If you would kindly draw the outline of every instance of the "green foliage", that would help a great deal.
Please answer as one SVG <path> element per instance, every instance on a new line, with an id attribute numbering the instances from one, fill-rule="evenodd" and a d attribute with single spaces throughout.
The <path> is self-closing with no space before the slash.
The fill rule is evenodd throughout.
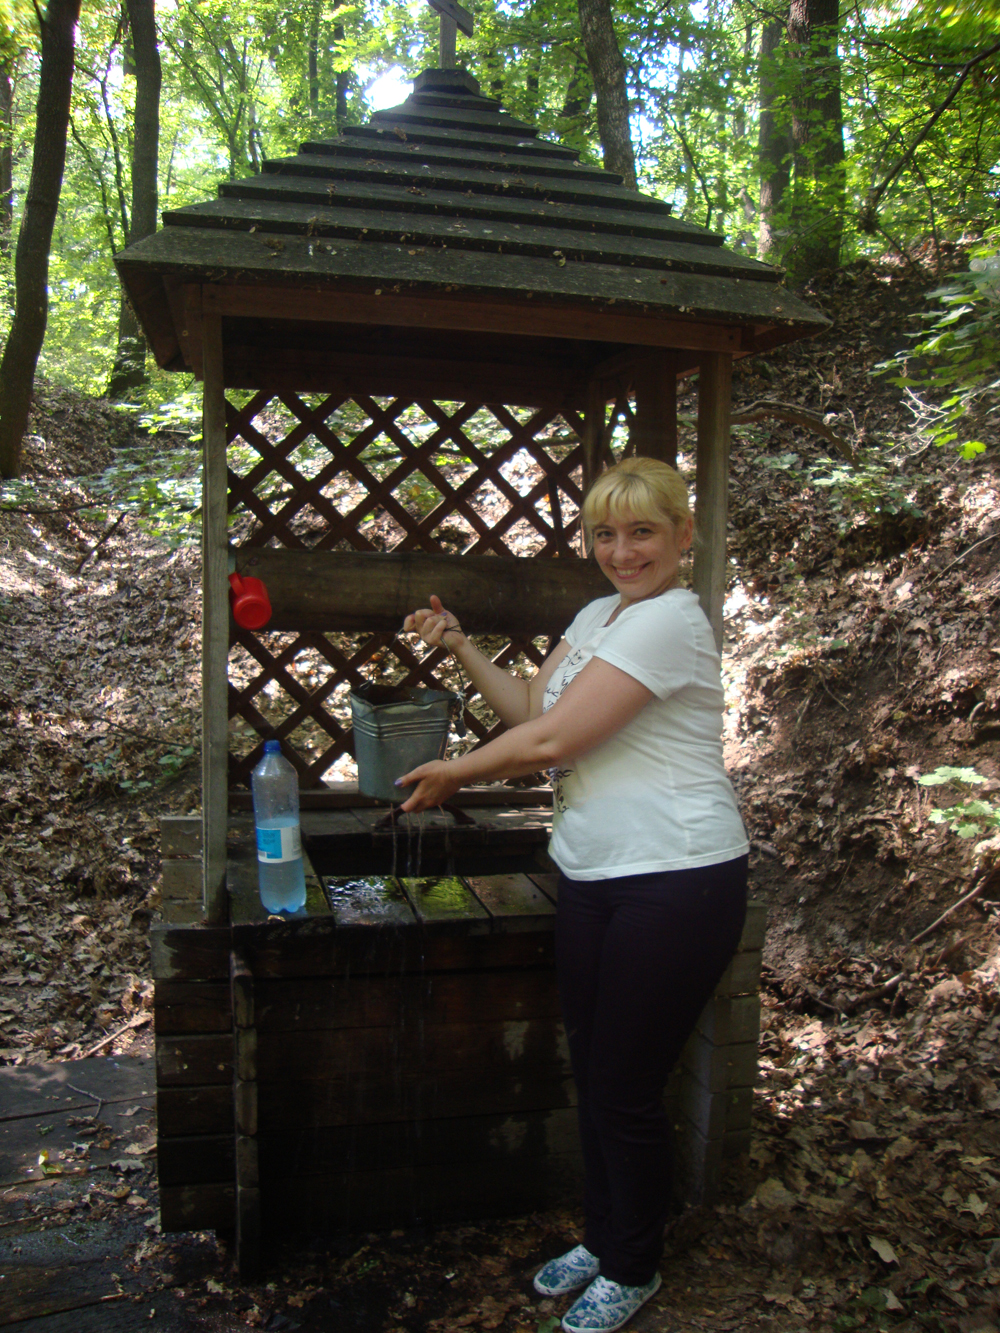
<path id="1" fill-rule="evenodd" d="M 961 838 L 991 836 L 995 830 L 1000 829 L 1000 807 L 981 799 L 966 796 L 948 806 L 932 808 L 929 815 L 930 821 L 937 824 L 945 824 Z M 923 775 L 917 779 L 920 786 L 948 786 L 955 795 L 965 789 L 986 783 L 987 779 L 973 768 L 941 766 L 932 773 Z"/>
<path id="2" fill-rule="evenodd" d="M 847 152 L 843 173 L 809 175 L 809 155 L 822 159 L 830 132 L 817 104 L 802 105 L 801 89 L 820 84 L 832 72 L 829 52 L 780 47 L 770 70 L 776 120 L 787 131 L 795 112 L 808 123 L 809 141 L 774 226 L 787 232 L 791 207 L 823 225 L 845 187 L 849 201 L 842 258 L 885 252 L 887 243 L 955 238 L 970 220 L 992 218 L 1000 195 L 1000 117 L 997 113 L 1000 57 L 984 58 L 957 83 L 966 64 L 986 52 L 1000 33 L 999 3 L 906 6 L 894 0 L 887 7 L 844 9 L 839 53 Z M 438 19 L 424 0 L 310 0 L 291 8 L 278 0 L 249 0 L 235 8 L 224 0 L 166 0 L 156 8 L 163 68 L 159 180 L 161 209 L 211 198 L 221 177 L 238 176 L 367 115 L 366 88 L 390 69 L 407 79 L 437 60 Z M 677 216 L 723 232 L 734 248 L 755 254 L 760 173 L 757 150 L 762 10 L 748 0 L 681 0 L 671 6 L 624 0 L 612 9 L 635 109 L 632 124 L 641 187 L 671 201 Z M 43 375 L 91 394 L 103 389 L 116 347 L 120 295 L 112 260 L 127 234 L 134 93 L 120 3 L 95 0 L 83 8 L 79 29 L 70 144 L 53 250 L 49 328 L 40 366 Z M 504 5 L 477 5 L 475 36 L 459 36 L 458 57 L 509 110 L 578 148 L 586 161 L 601 161 L 593 92 L 575 0 L 505 0 Z M 924 386 L 942 414 L 929 428 L 941 443 L 956 429 L 967 452 L 980 445 L 961 424 L 995 390 L 987 370 L 968 397 L 969 376 L 985 369 L 995 348 L 996 300 L 987 290 L 988 267 L 950 284 L 935 322 L 908 360 L 947 375 Z M 0 0 L 0 57 L 14 74 L 15 227 L 27 186 L 38 72 L 37 21 L 29 0 Z M 0 324 L 9 304 L 12 248 L 0 257 Z M 170 393 L 157 384 L 139 405 L 154 414 Z M 916 145 L 930 112 L 955 91 L 951 105 Z M 874 187 L 893 174 L 876 210 L 865 210 Z"/>
<path id="3" fill-rule="evenodd" d="M 967 426 L 985 411 L 995 415 L 1000 382 L 996 372 L 1000 363 L 1000 249 L 1000 229 L 994 229 L 988 242 L 970 262 L 969 269 L 930 294 L 940 302 L 938 308 L 925 314 L 929 327 L 909 353 L 902 353 L 875 368 L 877 373 L 895 371 L 890 380 L 906 390 L 919 424 L 926 436 L 938 446 L 955 443 L 967 462 L 988 448 L 984 441 L 971 437 Z"/>
<path id="4" fill-rule="evenodd" d="M 906 519 L 920 521 L 925 514 L 915 500 L 912 480 L 896 471 L 889 459 L 868 452 L 860 455 L 854 466 L 825 462 L 803 467 L 800 457 L 794 453 L 760 457 L 759 464 L 770 470 L 781 471 L 796 477 L 802 485 L 827 493 L 840 531 L 846 533 L 863 523 L 878 525 L 889 520 Z"/>

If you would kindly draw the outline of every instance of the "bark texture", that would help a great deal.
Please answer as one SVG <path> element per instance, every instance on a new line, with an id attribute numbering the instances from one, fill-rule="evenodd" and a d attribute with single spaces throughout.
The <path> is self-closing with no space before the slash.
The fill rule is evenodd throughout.
<path id="1" fill-rule="evenodd" d="M 7 254 L 10 246 L 13 220 L 13 86 L 9 60 L 1 60 L 0 65 L 0 254 Z"/>
<path id="2" fill-rule="evenodd" d="M 158 49 L 153 0 L 126 0 L 132 43 L 136 89 L 134 136 L 131 178 L 131 211 L 126 243 L 132 244 L 155 232 L 157 223 L 159 110 L 161 83 L 161 67 Z M 123 294 L 119 323 L 117 352 L 108 387 L 108 398 L 119 399 L 146 382 L 146 344 L 136 319 Z"/>
<path id="3" fill-rule="evenodd" d="M 763 25 L 760 48 L 759 85 L 758 158 L 761 178 L 760 183 L 758 233 L 758 257 L 763 261 L 776 264 L 782 261 L 781 239 L 776 234 L 776 216 L 781 208 L 790 179 L 792 144 L 790 129 L 776 112 L 776 59 L 785 25 L 777 19 L 770 19 Z"/>
<path id="4" fill-rule="evenodd" d="M 794 169 L 791 230 L 793 243 L 787 259 L 791 283 L 799 285 L 820 270 L 837 266 L 842 238 L 845 201 L 844 141 L 839 48 L 839 0 L 790 0 L 787 38 L 799 64 L 793 100 L 791 128 Z"/>
<path id="5" fill-rule="evenodd" d="M 620 173 L 627 188 L 637 189 L 634 151 L 631 138 L 625 64 L 616 37 L 609 0 L 578 0 L 581 30 L 596 98 L 598 127 L 605 168 Z"/>
<path id="6" fill-rule="evenodd" d="M 63 176 L 74 62 L 74 36 L 81 0 L 50 0 L 42 30 L 42 52 L 31 176 L 15 256 L 15 312 L 0 365 L 0 476 L 8 479 L 19 475 L 22 444 L 28 418 L 36 367 L 46 328 L 48 304 L 47 285 L 50 247 Z"/>

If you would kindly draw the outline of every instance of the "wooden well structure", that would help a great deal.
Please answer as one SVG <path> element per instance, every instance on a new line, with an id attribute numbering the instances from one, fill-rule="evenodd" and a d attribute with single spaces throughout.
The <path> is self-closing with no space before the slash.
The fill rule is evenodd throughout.
<path id="1" fill-rule="evenodd" d="M 827 322 L 780 285 L 778 271 L 723 248 L 721 236 L 673 218 L 663 201 L 635 192 L 507 113 L 462 70 L 425 70 L 405 103 L 219 188 L 217 199 L 164 214 L 164 228 L 118 256 L 119 273 L 161 367 L 192 370 L 204 383 L 203 818 L 164 822 L 163 922 L 154 926 L 163 1226 L 236 1228 L 242 1265 L 252 1267 L 261 1227 L 288 1222 L 361 1227 L 541 1205 L 565 1193 L 578 1166 L 570 1087 L 552 976 L 553 875 L 544 857 L 548 794 L 498 787 L 460 793 L 458 814 L 425 820 L 422 867 L 452 880 L 391 879 L 378 891 L 344 881 L 404 869 L 384 817 L 349 784 L 322 780 L 352 748 L 344 696 L 375 664 L 409 683 L 438 684 L 444 654 L 421 655 L 393 636 L 406 612 L 436 591 L 503 664 L 541 661 L 545 645 L 605 583 L 583 554 L 577 514 L 585 485 L 610 461 L 613 431 L 624 422 L 630 450 L 675 461 L 677 380 L 697 373 L 697 539 L 692 580 L 721 643 L 732 360 L 823 329 Z M 745 1147 L 755 1061 L 756 979 L 762 925 L 753 912 L 742 950 L 694 1039 L 674 1094 L 688 1136 L 689 1188 L 709 1187 L 723 1155 Z M 273 735 L 299 772 L 311 873 L 308 912 L 302 921 L 265 920 L 256 897 L 247 776 Z M 227 576 L 235 569 L 264 579 L 275 613 L 264 631 L 243 631 L 230 620 Z"/>

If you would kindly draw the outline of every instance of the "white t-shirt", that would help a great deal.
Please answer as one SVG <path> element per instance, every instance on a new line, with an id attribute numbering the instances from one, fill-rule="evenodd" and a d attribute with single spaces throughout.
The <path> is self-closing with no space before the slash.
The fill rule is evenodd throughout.
<path id="1" fill-rule="evenodd" d="M 733 791 L 723 767 L 721 739 L 724 697 L 720 677 L 720 662 L 711 628 L 693 592 L 676 588 L 625 608 L 610 626 L 606 623 L 620 601 L 617 594 L 592 602 L 579 613 L 564 635 L 570 649 L 546 686 L 542 709 L 549 709 L 572 680 L 595 655 L 624 671 L 651 690 L 654 696 L 624 728 L 562 770 L 553 770 L 554 813 L 550 854 L 569 879 L 592 880 L 712 865 L 737 858 L 749 850 Z"/>

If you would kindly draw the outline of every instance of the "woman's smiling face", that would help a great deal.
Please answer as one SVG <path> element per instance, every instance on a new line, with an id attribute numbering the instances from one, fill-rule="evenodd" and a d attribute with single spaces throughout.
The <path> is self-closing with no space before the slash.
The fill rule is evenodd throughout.
<path id="1" fill-rule="evenodd" d="M 693 522 L 690 516 L 677 525 L 666 518 L 649 520 L 625 515 L 595 524 L 592 531 L 593 548 L 596 560 L 620 595 L 622 608 L 660 594 L 677 585 L 679 564 L 682 554 L 692 544 Z"/>

